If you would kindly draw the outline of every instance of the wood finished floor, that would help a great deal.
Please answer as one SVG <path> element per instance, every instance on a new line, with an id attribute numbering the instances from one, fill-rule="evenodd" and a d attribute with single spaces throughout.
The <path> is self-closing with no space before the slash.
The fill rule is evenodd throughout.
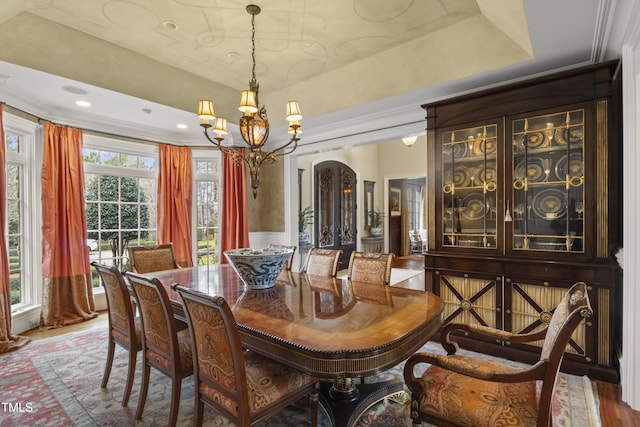
<path id="1" fill-rule="evenodd" d="M 621 388 L 619 384 L 613 384 L 601 381 L 596 381 L 600 403 L 600 416 L 603 427 L 636 426 L 640 427 L 640 411 L 634 411 L 625 403 L 621 401 Z M 101 313 L 97 318 L 75 325 L 71 325 L 58 329 L 43 331 L 36 329 L 21 334 L 29 336 L 34 340 L 42 339 L 67 333 L 79 331 L 102 325 L 107 325 L 108 321 L 108 317 L 106 311 Z M 411 256 L 395 258 L 393 267 L 404 268 L 419 269 L 423 267 L 424 259 L 419 255 L 411 255 Z"/>

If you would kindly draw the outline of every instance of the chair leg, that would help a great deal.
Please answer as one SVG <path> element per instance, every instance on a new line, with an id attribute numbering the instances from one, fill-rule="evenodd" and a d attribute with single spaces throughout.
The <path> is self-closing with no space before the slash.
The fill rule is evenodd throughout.
<path id="1" fill-rule="evenodd" d="M 196 386 L 195 396 L 194 401 L 194 410 L 193 427 L 201 427 L 203 423 L 204 403 L 200 400 L 198 391 Z"/>
<path id="2" fill-rule="evenodd" d="M 174 427 L 176 426 L 180 400 L 181 388 L 181 378 L 175 376 L 172 380 L 171 406 L 169 420 L 169 426 Z"/>
<path id="3" fill-rule="evenodd" d="M 138 406 L 136 412 L 135 419 L 141 420 L 143 412 L 146 401 L 148 389 L 150 373 L 150 366 L 146 363 L 146 359 L 143 357 L 143 372 L 142 381 L 139 399 Z"/>
<path id="4" fill-rule="evenodd" d="M 310 404 L 311 416 L 311 427 L 317 427 L 318 415 L 318 397 L 319 383 L 316 383 L 314 392 L 310 393 L 309 400 Z"/>
<path id="5" fill-rule="evenodd" d="M 124 394 L 122 403 L 122 407 L 127 406 L 128 402 L 131 392 L 134 379 L 136 363 L 137 356 L 137 352 L 135 348 L 129 348 L 129 356 L 128 367 L 127 380 Z"/>
<path id="6" fill-rule="evenodd" d="M 115 342 L 113 340 L 110 335 L 109 342 L 107 354 L 107 358 L 101 386 L 104 389 L 107 385 L 111 370 L 114 357 L 115 346 Z"/>

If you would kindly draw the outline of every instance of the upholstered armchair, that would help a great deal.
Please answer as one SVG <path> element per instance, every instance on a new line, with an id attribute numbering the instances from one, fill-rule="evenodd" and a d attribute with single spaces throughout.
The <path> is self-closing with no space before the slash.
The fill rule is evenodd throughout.
<path id="1" fill-rule="evenodd" d="M 525 334 L 517 334 L 481 326 L 457 324 L 447 324 L 441 331 L 442 345 L 449 355 L 440 355 L 422 352 L 412 355 L 404 366 L 404 380 L 411 393 L 411 416 L 415 427 L 424 421 L 439 426 L 459 426 L 490 427 L 498 425 L 508 425 L 548 427 L 552 425 L 551 400 L 563 356 L 571 335 L 579 323 L 593 315 L 586 283 L 578 282 L 570 288 L 554 311 L 546 327 L 541 330 Z M 469 356 L 455 354 L 459 347 L 452 336 L 454 332 L 479 336 L 488 339 L 514 343 L 523 343 L 544 340 L 539 361 L 530 366 L 518 368 Z M 416 368 L 420 365 L 430 365 L 422 375 L 416 375 Z"/>

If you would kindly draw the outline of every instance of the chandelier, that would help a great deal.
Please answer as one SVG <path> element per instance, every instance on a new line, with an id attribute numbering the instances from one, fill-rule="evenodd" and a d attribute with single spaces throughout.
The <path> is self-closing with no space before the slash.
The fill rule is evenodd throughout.
<path id="1" fill-rule="evenodd" d="M 231 156 L 235 161 L 244 161 L 249 168 L 251 185 L 254 199 L 256 197 L 259 184 L 258 174 L 261 165 L 266 161 L 275 162 L 278 156 L 289 154 L 296 149 L 299 140 L 301 115 L 298 101 L 287 101 L 286 106 L 286 119 L 289 123 L 287 132 L 293 136 L 288 142 L 270 151 L 263 151 L 262 147 L 266 144 L 269 134 L 269 124 L 265 107 L 260 107 L 258 95 L 259 87 L 255 74 L 256 65 L 255 52 L 255 16 L 259 14 L 261 10 L 258 5 L 247 5 L 246 10 L 251 16 L 252 34 L 251 38 L 252 46 L 252 73 L 248 90 L 242 91 L 240 104 L 238 108 L 242 113 L 239 123 L 240 133 L 244 141 L 249 146 L 244 150 L 237 150 L 232 147 L 222 145 L 223 136 L 228 134 L 226 119 L 215 116 L 212 100 L 200 100 L 197 117 L 201 119 L 205 137 L 221 151 Z M 214 132 L 215 138 L 209 135 Z"/>

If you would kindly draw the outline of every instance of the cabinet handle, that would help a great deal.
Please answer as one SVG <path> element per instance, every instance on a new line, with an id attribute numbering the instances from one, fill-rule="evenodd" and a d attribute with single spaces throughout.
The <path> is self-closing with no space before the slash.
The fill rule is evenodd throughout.
<path id="1" fill-rule="evenodd" d="M 510 213 L 510 200 L 507 200 L 506 212 L 505 213 L 504 222 L 512 222 L 512 217 Z"/>

